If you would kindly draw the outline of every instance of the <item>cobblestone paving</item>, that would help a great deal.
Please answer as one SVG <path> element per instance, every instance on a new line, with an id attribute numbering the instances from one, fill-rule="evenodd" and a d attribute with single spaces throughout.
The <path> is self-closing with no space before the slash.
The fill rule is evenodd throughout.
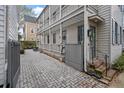
<path id="1" fill-rule="evenodd" d="M 34 52 L 31 50 L 26 50 L 26 54 L 25 55 L 21 55 L 21 73 L 16 87 L 19 88 L 79 88 L 83 87 L 85 88 L 89 88 L 96 87 L 94 88 L 103 87 L 107 87 L 107 86 L 93 79 L 93 78 L 86 74 L 78 71 L 69 66 L 68 66 L 64 63 L 62 63 L 44 54 L 38 52 Z"/>

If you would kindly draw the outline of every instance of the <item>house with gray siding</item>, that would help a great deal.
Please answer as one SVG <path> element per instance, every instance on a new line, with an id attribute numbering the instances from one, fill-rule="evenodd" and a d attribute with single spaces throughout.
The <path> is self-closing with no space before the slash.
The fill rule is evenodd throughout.
<path id="1" fill-rule="evenodd" d="M 8 56 L 7 52 L 7 48 L 8 40 L 11 40 L 18 41 L 18 26 L 17 13 L 16 6 L 12 6 L 0 5 L 0 86 L 5 85 L 6 85 L 7 73 L 7 67 L 8 63 L 7 54 Z"/>
<path id="2" fill-rule="evenodd" d="M 105 66 L 107 66 L 111 67 L 111 66 L 114 62 L 122 53 L 122 14 L 120 6 L 116 5 L 49 5 L 44 8 L 44 9 L 40 15 L 37 19 L 37 25 L 38 23 L 37 31 L 37 35 L 40 42 L 38 44 L 40 51 L 45 53 L 58 59 L 65 62 L 67 64 L 81 71 L 86 71 L 87 73 L 88 68 L 88 64 L 91 64 L 100 65 L 102 60 Z"/>

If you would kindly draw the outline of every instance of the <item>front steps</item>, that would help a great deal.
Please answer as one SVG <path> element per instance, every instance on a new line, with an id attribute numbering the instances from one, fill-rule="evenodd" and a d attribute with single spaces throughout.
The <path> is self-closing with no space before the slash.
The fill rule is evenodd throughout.
<path id="1" fill-rule="evenodd" d="M 96 80 L 100 80 L 99 81 L 108 85 L 109 85 L 115 76 L 117 75 L 118 71 L 115 70 L 111 68 L 110 69 L 108 65 L 106 69 L 106 65 L 103 61 L 96 59 L 95 60 L 93 63 L 95 64 L 89 64 L 88 69 L 88 73 L 96 78 L 98 79 Z M 107 69 L 107 73 L 106 71 Z"/>

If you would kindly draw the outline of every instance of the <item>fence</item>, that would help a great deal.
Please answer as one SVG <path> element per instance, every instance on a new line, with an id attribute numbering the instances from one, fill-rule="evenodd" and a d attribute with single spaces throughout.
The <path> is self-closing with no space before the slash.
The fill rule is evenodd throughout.
<path id="1" fill-rule="evenodd" d="M 83 60 L 83 54 L 84 56 L 83 52 L 84 54 L 83 49 L 83 45 L 77 44 L 66 44 L 65 47 L 65 63 L 81 71 L 83 71 L 84 67 L 83 69 L 83 63 L 84 65 Z"/>
<path id="2" fill-rule="evenodd" d="M 9 40 L 8 43 L 8 61 L 7 76 L 7 84 L 9 84 L 9 87 L 16 87 L 16 82 L 17 84 L 18 77 L 20 73 L 20 46 L 19 42 L 15 41 L 13 41 Z"/>

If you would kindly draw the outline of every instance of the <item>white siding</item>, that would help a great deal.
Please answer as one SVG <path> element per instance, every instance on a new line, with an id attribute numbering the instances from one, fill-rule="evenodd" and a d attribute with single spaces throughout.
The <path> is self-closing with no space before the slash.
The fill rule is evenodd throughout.
<path id="1" fill-rule="evenodd" d="M 77 35 L 78 37 L 77 30 L 77 25 L 75 24 L 73 25 L 72 25 L 66 28 L 67 34 L 66 33 L 67 37 L 67 42 L 66 40 L 67 44 L 77 44 L 78 42 L 77 38 L 78 39 Z"/>
<path id="2" fill-rule="evenodd" d="M 9 39 L 16 40 L 18 40 L 18 26 L 17 21 L 18 23 L 17 18 L 17 13 L 16 6 L 7 6 L 9 7 L 8 12 L 8 16 L 9 30 Z"/>
<path id="3" fill-rule="evenodd" d="M 111 6 L 111 16 L 114 19 L 114 21 L 116 21 L 118 25 L 118 26 L 120 28 L 120 25 L 122 27 L 122 24 L 123 22 L 122 22 L 122 14 L 119 7 L 116 5 Z M 121 44 L 114 44 L 114 45 L 111 43 L 111 63 L 113 63 L 114 60 L 117 59 L 121 55 L 122 52 L 122 45 Z M 117 30 L 120 32 L 120 29 Z M 111 35 L 111 39 L 112 39 L 112 35 Z M 112 33 L 112 30 L 111 30 L 111 33 Z M 120 38 L 119 38 L 120 39 Z M 112 41 L 111 42 L 112 42 Z"/>
<path id="4" fill-rule="evenodd" d="M 6 36 L 7 33 L 6 32 L 6 6 L 4 6 L 0 5 L 0 85 L 4 84 L 6 71 L 5 68 L 5 54 L 6 56 L 5 51 Z M 17 21 L 17 17 L 16 6 L 8 6 L 8 19 L 7 17 L 8 23 L 8 36 L 7 38 L 14 40 L 18 40 L 18 33 L 17 24 L 18 26 Z"/>
<path id="5" fill-rule="evenodd" d="M 6 7 L 2 5 L 0 5 L 0 85 L 4 83 L 4 72 L 5 58 L 5 15 L 6 9 L 5 11 Z"/>
<path id="6" fill-rule="evenodd" d="M 110 55 L 110 37 L 111 23 L 111 18 L 110 20 L 111 16 L 111 6 L 105 5 L 100 5 L 102 6 L 98 5 L 98 15 L 102 17 L 103 19 L 104 17 L 104 22 L 99 23 L 97 26 L 98 27 L 97 30 L 97 38 L 96 36 L 97 40 L 96 42 L 97 46 L 96 45 L 97 49 L 98 50 L 109 55 Z M 102 57 L 104 56 L 100 55 L 101 53 L 96 54 Z"/>

